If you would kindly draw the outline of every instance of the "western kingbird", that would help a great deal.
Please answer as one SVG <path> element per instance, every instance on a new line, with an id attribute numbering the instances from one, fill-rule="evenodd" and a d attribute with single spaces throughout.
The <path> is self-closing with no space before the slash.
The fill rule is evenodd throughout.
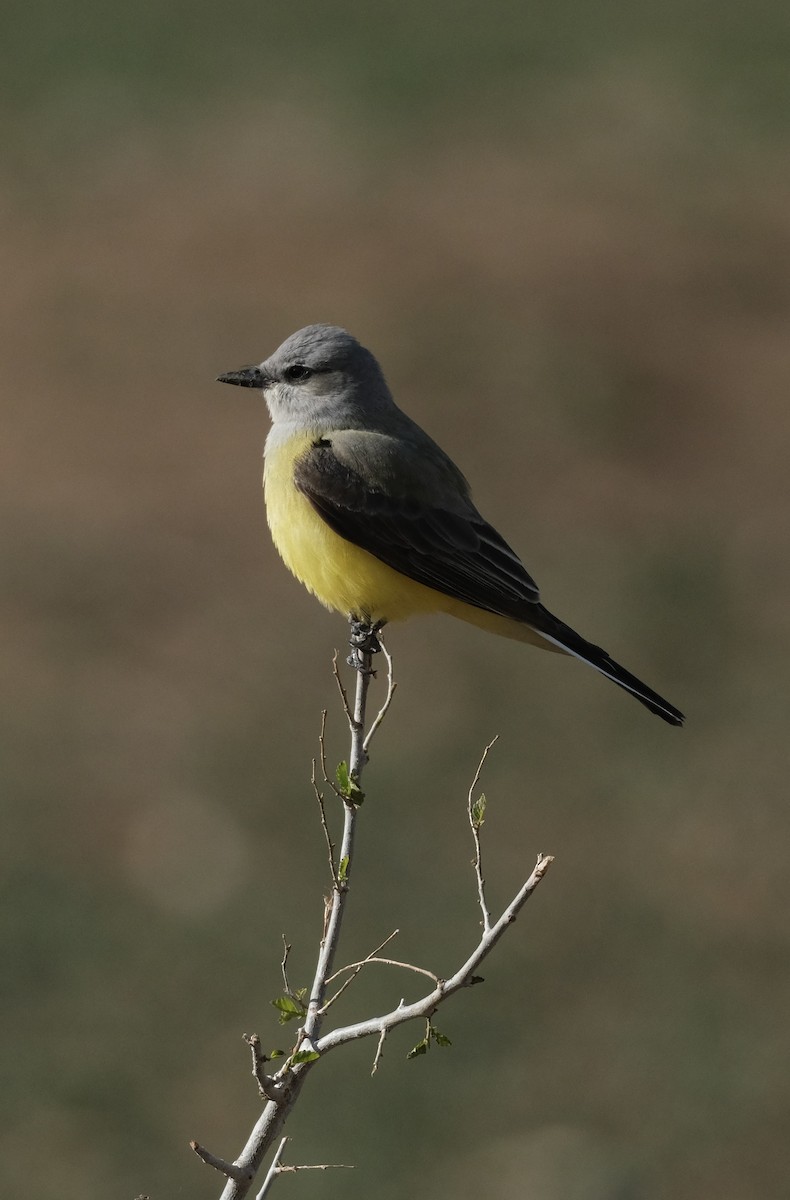
<path id="1" fill-rule="evenodd" d="M 474 507 L 465 477 L 438 445 L 395 404 L 376 358 L 344 329 L 318 323 L 297 331 L 262 363 L 218 376 L 221 382 L 262 390 L 273 422 L 265 444 L 264 488 L 268 520 L 275 546 L 290 570 L 323 604 L 360 624 L 375 626 L 421 613 L 445 612 L 498 634 L 578 657 L 637 698 L 648 709 L 673 725 L 682 725 L 683 715 L 663 698 L 549 612 L 540 602 L 537 586 L 511 548 Z"/>

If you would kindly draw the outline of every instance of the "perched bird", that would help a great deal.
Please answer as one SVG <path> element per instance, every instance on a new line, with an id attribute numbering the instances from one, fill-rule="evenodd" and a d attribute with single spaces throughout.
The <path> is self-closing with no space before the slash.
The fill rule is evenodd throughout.
<path id="1" fill-rule="evenodd" d="M 474 507 L 465 477 L 438 445 L 395 404 L 376 358 L 344 329 L 319 323 L 297 331 L 262 363 L 218 376 L 221 382 L 262 390 L 273 422 L 265 446 L 264 486 L 268 520 L 274 542 L 287 567 L 326 606 L 342 613 L 358 626 L 372 629 L 420 613 L 444 612 L 503 636 L 575 656 L 636 697 L 648 709 L 673 725 L 682 725 L 683 715 L 672 705 L 547 610 L 540 601 L 538 588 L 512 549 Z"/>

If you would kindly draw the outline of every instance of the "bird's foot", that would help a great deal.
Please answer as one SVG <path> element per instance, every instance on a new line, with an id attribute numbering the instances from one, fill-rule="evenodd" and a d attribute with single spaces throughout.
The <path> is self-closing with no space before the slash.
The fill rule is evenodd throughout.
<path id="1" fill-rule="evenodd" d="M 383 625 L 383 621 L 373 623 L 355 618 L 350 618 L 350 635 L 349 644 L 351 648 L 351 653 L 346 661 L 355 670 L 373 675 L 376 673 L 369 667 L 370 656 L 381 651 L 381 646 L 377 636 Z"/>

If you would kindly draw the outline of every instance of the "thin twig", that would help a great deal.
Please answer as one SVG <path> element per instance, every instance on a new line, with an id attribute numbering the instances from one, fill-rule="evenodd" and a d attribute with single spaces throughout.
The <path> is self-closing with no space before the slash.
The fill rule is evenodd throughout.
<path id="1" fill-rule="evenodd" d="M 346 980 L 334 995 L 322 1006 L 325 1013 L 331 1005 L 336 1001 L 357 975 L 366 962 L 372 961 L 374 956 L 399 934 L 399 930 L 395 929 L 378 947 L 376 947 L 366 959 L 358 963 L 350 964 L 337 970 L 334 974 L 328 977 L 326 981 L 327 986 L 346 971 L 355 968 L 354 974 L 350 979 Z"/>
<path id="2" fill-rule="evenodd" d="M 287 962 L 292 946 L 288 943 L 284 934 L 282 934 L 283 950 L 283 956 L 281 962 L 281 971 L 285 993 L 288 996 L 293 998 L 294 994 L 290 986 L 287 973 Z"/>
<path id="3" fill-rule="evenodd" d="M 377 715 L 373 721 L 363 742 L 363 750 L 367 751 L 374 736 L 386 716 L 392 701 L 397 685 L 393 677 L 393 660 L 387 649 L 379 632 L 378 639 L 380 648 L 387 662 L 387 692 L 384 702 Z"/>
<path id="4" fill-rule="evenodd" d="M 312 1171 L 310 1170 L 323 1171 L 337 1169 L 355 1169 L 354 1164 L 329 1163 L 325 1164 L 314 1164 L 280 1165 L 277 1172 L 281 1174 L 290 1173 L 296 1173 L 302 1171 Z"/>
<path id="5" fill-rule="evenodd" d="M 353 721 L 353 713 L 349 701 L 348 696 L 341 677 L 338 664 L 339 655 L 336 649 L 333 658 L 333 674 L 341 699 L 346 716 L 350 725 Z"/>
<path id="6" fill-rule="evenodd" d="M 485 894 L 485 882 L 482 870 L 482 851 L 480 831 L 484 818 L 482 812 L 477 819 L 475 813 L 475 803 L 473 796 L 479 783 L 484 765 L 489 753 L 498 739 L 497 734 L 484 750 L 468 793 L 467 810 L 475 847 L 475 857 L 473 862 L 477 884 L 479 905 L 481 910 L 484 933 L 489 933 L 491 926 L 490 912 L 487 905 Z"/>
<path id="7" fill-rule="evenodd" d="M 331 787 L 337 797 L 341 800 L 345 802 L 345 798 L 336 781 L 328 774 L 325 734 L 326 725 L 325 712 L 323 713 L 321 726 L 319 737 L 320 762 L 322 777 L 325 783 Z M 349 717 L 349 726 L 351 727 L 353 721 L 353 717 Z"/>
<path id="8" fill-rule="evenodd" d="M 363 965 L 368 959 L 377 954 L 399 934 L 400 930 L 395 928 L 376 948 L 372 950 L 365 960 L 361 960 L 360 964 L 351 964 L 340 968 L 327 978 L 327 984 L 333 982 L 337 977 L 350 968 L 350 966 Z"/>
<path id="9" fill-rule="evenodd" d="M 383 1028 L 380 1033 L 374 1058 L 371 1071 L 371 1076 L 375 1075 L 383 1056 L 384 1045 L 387 1034 L 387 1030 Z"/>
<path id="10" fill-rule="evenodd" d="M 390 959 L 371 955 L 365 959 L 348 965 L 339 969 L 336 975 L 348 970 L 354 969 L 359 970 L 363 967 L 372 963 L 391 966 L 413 971 L 431 979 L 438 984 L 441 978 L 433 972 L 429 970 L 404 961 Z"/>
<path id="11" fill-rule="evenodd" d="M 346 982 L 337 994 L 339 996 L 341 991 L 352 981 L 363 967 L 370 964 L 375 964 L 391 966 L 413 971 L 431 979 L 438 985 L 441 978 L 429 970 L 407 962 L 371 955 L 358 962 L 349 964 L 337 970 L 332 979 L 347 971 L 353 970 L 354 974 L 351 979 Z M 324 1011 L 330 1006 L 327 1004 Z"/>
<path id="12" fill-rule="evenodd" d="M 334 888 L 338 887 L 339 883 L 334 855 L 335 849 L 328 826 L 323 793 L 319 789 L 316 777 L 316 760 L 313 758 L 311 770 L 311 783 L 319 808 L 321 824 L 326 843 L 330 870 Z M 326 717 L 326 710 L 323 711 L 322 718 Z M 323 719 L 322 721 L 322 736 L 323 734 Z"/>

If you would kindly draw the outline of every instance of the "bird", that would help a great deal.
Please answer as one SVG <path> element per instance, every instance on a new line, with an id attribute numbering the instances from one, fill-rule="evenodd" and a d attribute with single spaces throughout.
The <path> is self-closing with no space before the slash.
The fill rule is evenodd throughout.
<path id="1" fill-rule="evenodd" d="M 292 334 L 265 361 L 217 376 L 222 383 L 262 390 L 272 422 L 264 450 L 264 489 L 267 517 L 274 544 L 287 567 L 322 604 L 351 620 L 352 631 L 374 634 L 387 623 L 426 613 L 446 613 L 499 635 L 569 655 L 587 663 L 671 725 L 683 725 L 683 714 L 629 671 L 550 612 L 542 603 L 537 585 L 506 541 L 475 507 L 465 476 L 439 445 L 396 405 L 376 357 L 345 329 L 327 324 L 311 324 Z"/>

